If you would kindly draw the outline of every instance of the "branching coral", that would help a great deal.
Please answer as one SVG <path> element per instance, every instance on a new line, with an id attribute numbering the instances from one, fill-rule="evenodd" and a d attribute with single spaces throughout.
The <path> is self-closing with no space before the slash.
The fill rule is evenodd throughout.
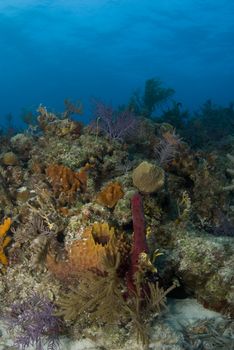
<path id="1" fill-rule="evenodd" d="M 136 330 L 138 343 L 140 341 L 143 345 L 147 346 L 149 342 L 149 334 L 148 330 L 149 324 L 149 319 L 157 316 L 162 310 L 166 308 L 166 298 L 167 294 L 171 292 L 176 286 L 174 284 L 166 290 L 160 288 L 158 282 L 154 283 L 149 282 L 146 286 L 147 291 L 142 296 L 142 291 L 139 285 L 136 290 L 136 291 L 132 297 L 124 304 L 123 308 L 128 315 L 131 319 L 132 323 L 132 327 Z"/>
<path id="2" fill-rule="evenodd" d="M 81 280 L 77 288 L 72 288 L 68 294 L 63 294 L 58 302 L 60 309 L 57 314 L 64 317 L 67 320 L 73 320 L 82 319 L 83 321 L 88 320 L 92 322 L 96 321 L 100 324 L 104 322 L 110 323 L 117 322 L 121 320 L 119 312 L 124 303 L 123 290 L 122 284 L 117 272 L 120 262 L 120 256 L 113 244 L 106 252 L 106 254 L 103 258 L 103 262 L 106 272 L 106 276 L 97 276 L 90 272 L 86 273 Z"/>
<path id="3" fill-rule="evenodd" d="M 4 266 L 6 266 L 8 264 L 8 260 L 6 256 L 4 251 L 5 247 L 7 247 L 11 241 L 11 237 L 6 235 L 11 225 L 11 220 L 12 219 L 8 218 L 4 220 L 3 224 L 0 225 L 0 263 Z"/>
<path id="4" fill-rule="evenodd" d="M 150 78 L 145 81 L 144 92 L 141 97 L 138 92 L 133 94 L 130 100 L 130 108 L 134 110 L 137 114 L 145 116 L 147 118 L 151 118 L 153 113 L 155 109 L 161 106 L 174 94 L 174 90 L 170 88 L 165 88 L 159 78 Z"/>
<path id="5" fill-rule="evenodd" d="M 162 166 L 166 165 L 172 161 L 175 157 L 177 154 L 179 150 L 179 146 L 181 145 L 181 140 L 177 134 L 176 135 L 175 130 L 174 129 L 172 133 L 168 131 L 164 133 L 163 133 L 162 137 L 160 141 L 154 148 L 154 152 L 158 161 L 159 165 Z"/>
<path id="6" fill-rule="evenodd" d="M 76 114 L 80 115 L 83 114 L 83 106 L 80 100 L 79 100 L 74 103 L 68 99 L 65 99 L 64 101 L 65 109 L 63 117 L 66 118 L 70 118 L 70 116 Z"/>
<path id="7" fill-rule="evenodd" d="M 177 225 L 178 224 L 184 222 L 185 222 L 188 220 L 191 210 L 191 199 L 187 191 L 183 191 L 182 194 L 181 198 L 177 200 L 177 204 L 178 216 L 176 220 Z"/>
<path id="8" fill-rule="evenodd" d="M 82 106 L 80 102 L 74 104 L 68 100 L 64 100 L 66 108 L 64 112 L 59 116 L 47 111 L 46 107 L 40 105 L 37 111 L 39 115 L 37 119 L 40 128 L 47 134 L 51 136 L 57 136 L 61 137 L 74 134 L 76 135 L 80 135 L 82 128 L 82 124 L 79 122 L 71 120 L 70 117 L 73 114 L 82 114 Z"/>
<path id="9" fill-rule="evenodd" d="M 175 287 L 174 285 L 165 291 L 156 284 L 147 282 L 145 291 L 142 295 L 141 284 L 137 282 L 135 292 L 128 298 L 126 294 L 126 288 L 123 280 L 118 273 L 121 261 L 121 256 L 113 243 L 108 248 L 103 258 L 103 263 L 105 267 L 106 274 L 103 276 L 94 276 L 92 272 L 86 273 L 77 287 L 72 287 L 68 293 L 62 294 L 58 302 L 59 309 L 56 314 L 65 318 L 64 320 L 77 321 L 81 324 L 90 324 L 94 323 L 103 326 L 103 324 L 125 324 L 131 321 L 132 327 L 137 333 L 137 339 L 144 344 L 148 344 L 149 336 L 147 329 L 149 319 L 152 314 L 159 313 L 161 309 L 166 307 L 165 303 L 167 294 Z"/>
<path id="10" fill-rule="evenodd" d="M 32 345 L 35 350 L 42 350 L 45 343 L 48 350 L 55 350 L 59 348 L 59 334 L 62 328 L 62 321 L 57 317 L 53 315 L 55 308 L 53 304 L 43 296 L 33 293 L 28 298 L 26 301 L 18 301 L 13 304 L 5 315 L 3 319 L 8 328 L 8 332 L 14 337 L 14 344 L 18 350 L 24 350 L 31 345 Z"/>

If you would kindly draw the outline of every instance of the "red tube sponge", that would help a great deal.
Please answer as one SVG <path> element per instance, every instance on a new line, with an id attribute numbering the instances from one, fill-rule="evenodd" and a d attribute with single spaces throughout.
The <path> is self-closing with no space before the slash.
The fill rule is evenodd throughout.
<path id="1" fill-rule="evenodd" d="M 138 265 L 139 261 L 138 260 L 141 253 L 148 253 L 148 248 L 146 240 L 145 223 L 144 213 L 142 199 L 141 194 L 137 193 L 133 195 L 131 201 L 131 205 L 133 225 L 133 231 L 134 229 L 133 238 L 133 244 L 131 254 L 131 260 L 130 267 L 129 271 L 127 275 L 127 283 L 129 291 L 135 291 L 134 280 L 134 276 L 138 269 Z"/>

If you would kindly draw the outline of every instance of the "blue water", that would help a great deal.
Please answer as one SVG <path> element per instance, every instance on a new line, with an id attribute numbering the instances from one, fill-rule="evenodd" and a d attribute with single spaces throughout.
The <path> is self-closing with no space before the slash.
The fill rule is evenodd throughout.
<path id="1" fill-rule="evenodd" d="M 84 105 L 84 116 L 86 120 L 91 116 L 90 100 L 93 96 L 115 106 L 126 103 L 134 90 L 143 88 L 145 80 L 154 77 L 159 77 L 163 82 L 165 87 L 170 87 L 176 90 L 175 98 L 186 108 L 194 111 L 208 98 L 224 106 L 234 99 L 234 1 L 230 0 L 87 0 L 0 0 L 0 78 L 1 124 L 6 123 L 6 114 L 10 112 L 14 115 L 14 124 L 21 124 L 21 107 L 33 110 L 41 103 L 54 110 L 60 111 L 64 110 L 63 99 L 68 98 L 74 100 L 81 99 Z"/>

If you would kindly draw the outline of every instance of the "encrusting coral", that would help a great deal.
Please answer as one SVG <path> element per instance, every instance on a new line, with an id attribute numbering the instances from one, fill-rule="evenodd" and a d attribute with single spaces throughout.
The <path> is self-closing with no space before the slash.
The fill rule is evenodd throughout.
<path id="1" fill-rule="evenodd" d="M 123 197 L 124 193 L 122 189 L 121 184 L 117 182 L 113 182 L 111 183 L 110 183 L 102 189 L 100 193 L 98 194 L 96 199 L 98 203 L 109 208 L 113 208 L 115 206 L 119 199 L 120 199 Z"/>
<path id="2" fill-rule="evenodd" d="M 10 227 L 12 222 L 10 218 L 8 218 L 4 220 L 3 224 L 0 225 L 0 263 L 4 266 L 6 266 L 8 264 L 8 260 L 6 254 L 5 256 L 4 248 L 8 246 L 11 241 L 11 237 L 6 235 Z"/>
<path id="3" fill-rule="evenodd" d="M 66 204 L 70 204 L 74 202 L 76 198 L 77 192 L 79 189 L 82 193 L 86 190 L 87 178 L 87 170 L 91 167 L 87 164 L 83 167 L 80 172 L 75 172 L 71 169 L 62 165 L 54 164 L 50 164 L 46 170 L 46 174 L 52 186 L 55 195 L 58 199 L 60 204 L 64 205 Z"/>

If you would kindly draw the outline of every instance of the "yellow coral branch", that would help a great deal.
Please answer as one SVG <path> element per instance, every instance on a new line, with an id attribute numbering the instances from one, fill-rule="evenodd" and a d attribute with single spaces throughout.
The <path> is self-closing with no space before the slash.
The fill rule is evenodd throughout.
<path id="1" fill-rule="evenodd" d="M 11 225 L 12 222 L 10 218 L 8 218 L 4 220 L 3 224 L 0 225 L 0 237 L 4 237 L 9 229 Z"/>
<path id="2" fill-rule="evenodd" d="M 8 260 L 5 254 L 4 249 L 10 243 L 11 239 L 11 237 L 7 236 L 6 235 L 10 227 L 12 222 L 10 218 L 8 218 L 4 220 L 3 224 L 0 225 L 0 263 L 5 266 L 8 264 Z"/>

